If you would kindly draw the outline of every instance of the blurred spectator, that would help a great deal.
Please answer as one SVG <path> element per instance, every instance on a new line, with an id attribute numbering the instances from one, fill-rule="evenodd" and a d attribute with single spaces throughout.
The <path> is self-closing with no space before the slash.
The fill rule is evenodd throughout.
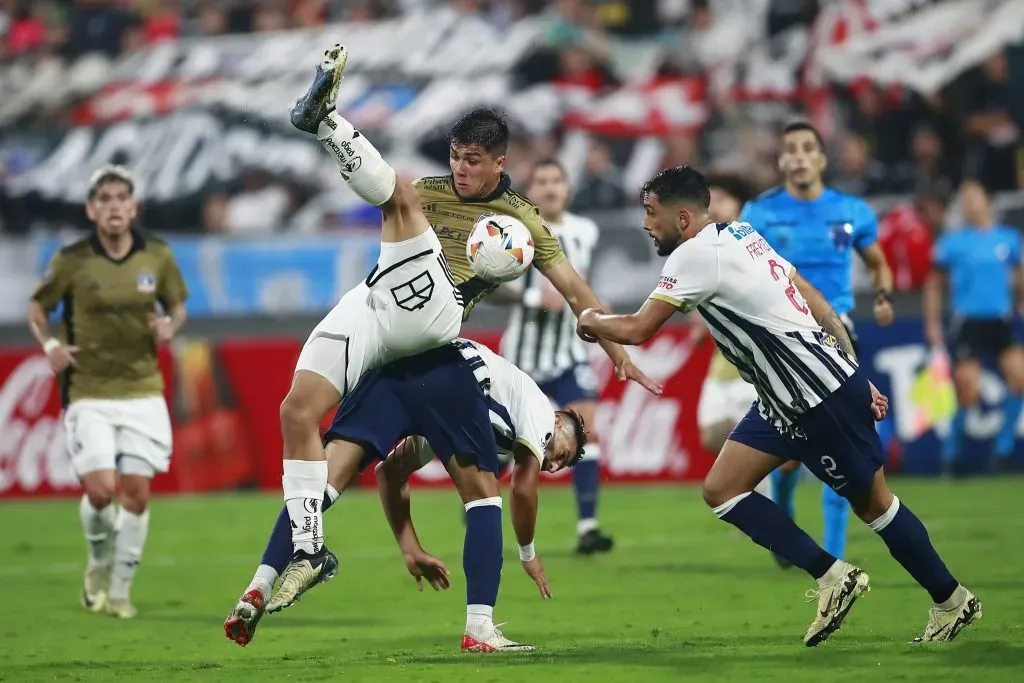
<path id="1" fill-rule="evenodd" d="M 193 32 L 199 35 L 219 35 L 225 33 L 228 27 L 228 17 L 223 8 L 217 3 L 212 0 L 209 0 L 200 5 L 194 25 Z"/>
<path id="2" fill-rule="evenodd" d="M 894 288 L 898 291 L 919 290 L 930 272 L 932 246 L 943 228 L 948 201 L 948 191 L 942 188 L 934 187 L 918 192 L 913 202 L 897 206 L 879 224 L 879 242 L 893 273 Z"/>
<path id="3" fill-rule="evenodd" d="M 131 15 L 117 3 L 110 0 L 75 0 L 70 10 L 68 23 L 69 29 L 68 41 L 66 49 L 68 57 L 77 57 L 94 51 L 112 57 L 117 56 L 122 50 L 124 34 L 128 29 L 131 21 Z"/>
<path id="4" fill-rule="evenodd" d="M 8 56 L 17 57 L 42 47 L 46 44 L 48 32 L 47 26 L 40 15 L 40 11 L 45 3 L 15 3 L 14 12 L 10 14 L 6 40 L 6 49 Z"/>
<path id="5" fill-rule="evenodd" d="M 287 6 L 283 0 L 264 0 L 257 4 L 253 18 L 253 31 L 258 32 L 268 32 L 284 30 L 290 27 L 290 17 L 287 11 Z"/>
<path id="6" fill-rule="evenodd" d="M 1014 109 L 1020 110 L 1020 105 L 1014 101 L 1016 91 L 1011 87 L 1008 63 L 1004 52 L 1000 51 L 987 59 L 982 66 L 974 69 L 963 77 L 961 98 L 969 144 L 966 159 L 965 176 L 977 179 L 991 191 L 1017 189 L 1017 156 L 1021 138 L 1020 123 L 1013 120 L 1011 113 Z"/>
<path id="7" fill-rule="evenodd" d="M 867 141 L 859 134 L 848 134 L 842 140 L 837 167 L 830 184 L 841 191 L 858 196 L 865 196 L 887 191 L 884 167 L 877 161 L 872 160 Z"/>
<path id="8" fill-rule="evenodd" d="M 294 23 L 297 28 L 305 28 L 318 26 L 322 25 L 326 22 L 328 14 L 327 7 L 327 0 L 295 0 L 293 7 L 293 13 Z"/>
<path id="9" fill-rule="evenodd" d="M 178 0 L 160 0 L 151 5 L 148 11 L 144 12 L 145 17 L 144 30 L 146 43 L 151 44 L 178 38 L 181 33 L 181 22 L 180 5 Z"/>
<path id="10" fill-rule="evenodd" d="M 610 148 L 605 143 L 592 138 L 587 152 L 584 173 L 577 184 L 577 188 L 573 196 L 572 211 L 580 211 L 622 208 L 629 202 L 619 172 L 613 162 Z"/>

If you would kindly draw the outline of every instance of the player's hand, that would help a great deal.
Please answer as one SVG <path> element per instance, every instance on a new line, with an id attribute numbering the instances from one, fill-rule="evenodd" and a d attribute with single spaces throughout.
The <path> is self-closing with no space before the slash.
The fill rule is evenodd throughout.
<path id="1" fill-rule="evenodd" d="M 620 381 L 631 380 L 636 382 L 645 388 L 646 390 L 655 395 L 661 395 L 663 392 L 663 386 L 659 383 L 649 377 L 633 364 L 632 360 L 627 357 L 616 369 L 616 375 Z"/>
<path id="2" fill-rule="evenodd" d="M 544 569 L 539 557 L 535 555 L 534 558 L 528 561 L 522 562 L 523 567 L 526 572 L 538 587 L 540 594 L 543 599 L 550 599 L 552 595 Z"/>
<path id="3" fill-rule="evenodd" d="M 872 402 L 872 411 L 876 421 L 882 421 L 886 416 L 888 411 L 889 403 L 888 398 L 884 395 L 880 393 L 873 383 L 869 383 L 871 392 Z"/>
<path id="4" fill-rule="evenodd" d="M 80 349 L 76 346 L 61 345 L 52 349 L 46 353 L 51 369 L 54 373 L 58 373 L 62 372 L 69 367 L 77 365 L 74 356 Z"/>
<path id="5" fill-rule="evenodd" d="M 887 326 L 893 323 L 894 317 L 894 309 L 892 303 L 883 296 L 879 295 L 875 299 L 873 311 L 876 323 L 881 326 Z"/>
<path id="6" fill-rule="evenodd" d="M 446 565 L 440 560 L 431 556 L 424 551 L 421 550 L 415 553 L 407 554 L 404 557 L 408 572 L 415 578 L 418 590 L 422 592 L 424 578 L 435 591 L 448 589 L 451 585 Z"/>
<path id="7" fill-rule="evenodd" d="M 577 325 L 577 335 L 586 342 L 591 343 L 598 341 L 598 337 L 593 332 L 599 316 L 603 312 L 599 309 L 593 308 L 589 308 L 584 310 L 578 318 Z"/>
<path id="8" fill-rule="evenodd" d="M 148 325 L 151 332 L 155 338 L 159 343 L 166 343 L 172 340 L 174 335 L 174 329 L 172 321 L 169 316 L 158 316 L 151 312 L 148 316 Z"/>

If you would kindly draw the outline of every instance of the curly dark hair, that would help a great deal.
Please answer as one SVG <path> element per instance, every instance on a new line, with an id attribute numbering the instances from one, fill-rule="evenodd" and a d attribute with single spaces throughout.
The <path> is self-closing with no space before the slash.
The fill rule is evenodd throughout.
<path id="1" fill-rule="evenodd" d="M 569 463 L 570 468 L 575 466 L 583 457 L 588 439 L 588 435 L 584 421 L 581 415 L 574 410 L 569 409 L 557 410 L 555 414 L 560 414 L 569 421 L 573 428 L 577 446 L 575 455 Z"/>
<path id="2" fill-rule="evenodd" d="M 710 203 L 710 192 L 704 175 L 697 170 L 689 166 L 677 166 L 662 171 L 647 181 L 642 188 L 642 195 L 654 194 L 662 204 L 681 201 L 693 202 L 707 210 Z"/>
<path id="3" fill-rule="evenodd" d="M 448 136 L 449 145 L 478 145 L 491 154 L 501 156 L 506 153 L 509 139 L 509 127 L 504 115 L 500 112 L 492 108 L 482 107 L 473 110 L 466 114 L 453 125 Z"/>

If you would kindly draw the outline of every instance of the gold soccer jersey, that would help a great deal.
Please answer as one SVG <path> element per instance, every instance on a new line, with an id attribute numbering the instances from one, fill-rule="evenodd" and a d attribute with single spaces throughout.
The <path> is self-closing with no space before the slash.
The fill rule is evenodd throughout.
<path id="1" fill-rule="evenodd" d="M 133 247 L 123 259 L 115 261 L 105 253 L 96 234 L 67 246 L 54 255 L 47 273 L 32 298 L 49 312 L 63 302 L 62 336 L 67 344 L 79 347 L 75 365 L 64 371 L 61 384 L 64 404 L 83 398 L 133 398 L 162 394 L 163 380 L 158 368 L 155 342 L 148 325 L 148 315 L 156 312 L 156 303 L 160 302 L 166 310 L 185 301 L 188 292 L 168 244 L 154 237 L 133 231 Z"/>
<path id="2" fill-rule="evenodd" d="M 503 174 L 497 188 L 489 196 L 477 199 L 462 199 L 455 190 L 450 176 L 427 177 L 413 183 L 419 193 L 424 214 L 441 242 L 444 254 L 465 303 L 464 319 L 468 318 L 474 304 L 498 287 L 476 276 L 469 263 L 466 254 L 466 245 L 474 225 L 483 214 L 499 214 L 511 216 L 518 219 L 529 229 L 535 244 L 534 266 L 542 270 L 552 268 L 566 259 L 558 241 L 542 220 L 536 205 L 511 189 L 509 176 Z"/>

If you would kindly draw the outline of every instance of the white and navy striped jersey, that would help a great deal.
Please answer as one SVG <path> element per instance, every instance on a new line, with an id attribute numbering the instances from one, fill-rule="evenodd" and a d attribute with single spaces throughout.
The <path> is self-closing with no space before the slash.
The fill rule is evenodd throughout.
<path id="1" fill-rule="evenodd" d="M 524 302 L 514 307 L 500 345 L 501 355 L 515 364 L 538 382 L 545 382 L 554 379 L 579 364 L 588 362 L 588 350 L 586 344 L 576 336 L 576 317 L 567 304 L 559 311 L 550 311 L 540 306 L 541 287 L 547 285 L 542 274 L 531 268 L 517 283 L 522 283 Z M 565 212 L 562 223 L 548 223 L 572 266 L 586 279 L 591 265 L 593 251 L 598 240 L 599 228 L 591 219 Z"/>
<path id="2" fill-rule="evenodd" d="M 491 423 L 498 444 L 499 454 L 509 456 L 515 443 L 526 446 L 543 464 L 545 447 L 554 433 L 555 413 L 550 401 L 534 380 L 521 370 L 483 345 L 464 339 L 457 339 L 453 343 L 470 362 L 477 380 L 489 402 Z"/>
<path id="3" fill-rule="evenodd" d="M 857 361 L 839 348 L 837 340 L 818 325 L 792 279 L 796 272 L 790 263 L 776 252 L 751 225 L 740 223 L 707 225 L 694 237 L 680 244 L 667 259 L 659 284 L 650 297 L 665 301 L 685 311 L 698 310 L 723 354 L 757 390 L 760 413 L 783 432 L 802 437 L 794 421 L 837 389 L 857 370 Z"/>

